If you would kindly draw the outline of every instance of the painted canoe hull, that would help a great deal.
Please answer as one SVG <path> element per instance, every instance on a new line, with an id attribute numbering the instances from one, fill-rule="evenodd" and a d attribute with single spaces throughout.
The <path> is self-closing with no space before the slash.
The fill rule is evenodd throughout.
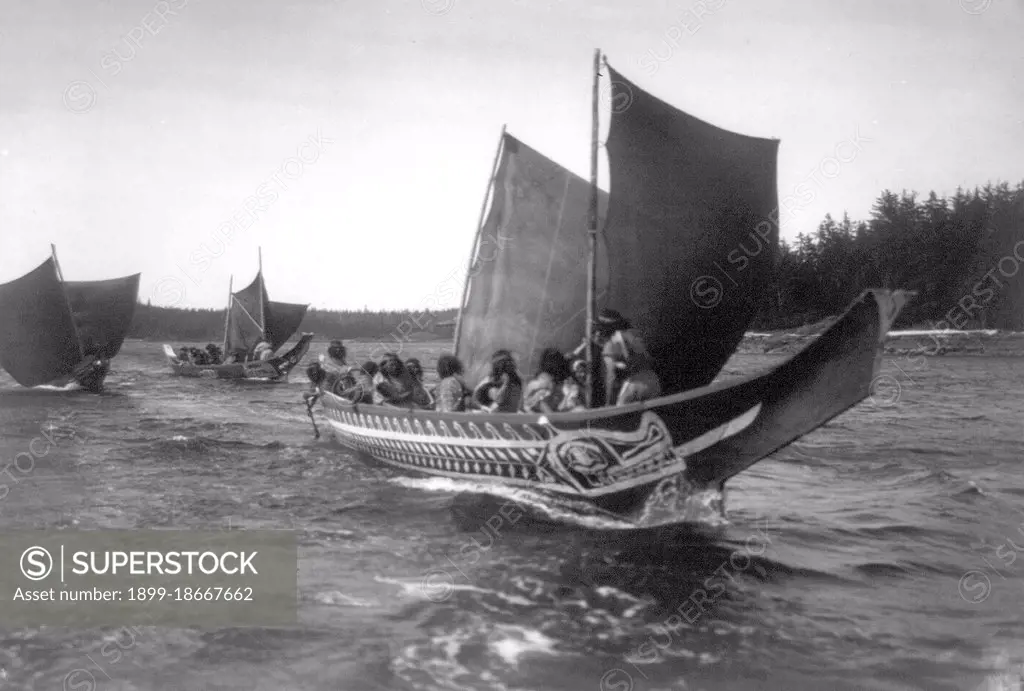
<path id="1" fill-rule="evenodd" d="M 686 500 L 703 492 L 718 494 L 729 478 L 822 425 L 869 396 L 880 367 L 884 337 L 911 294 L 871 289 L 862 294 L 823 335 L 783 364 L 763 374 L 626 406 L 552 415 L 522 414 L 449 413 L 355 404 L 326 391 L 320 397 L 331 426 L 340 442 L 390 465 L 410 472 L 524 487 L 582 499 L 642 526 L 677 521 Z"/>
<path id="2" fill-rule="evenodd" d="M 307 353 L 314 333 L 304 333 L 294 347 L 282 355 L 263 361 L 214 365 L 197 365 L 179 360 L 173 348 L 166 344 L 162 345 L 167 363 L 175 375 L 186 377 L 240 380 L 263 380 L 278 383 L 287 382 L 291 371 Z"/>

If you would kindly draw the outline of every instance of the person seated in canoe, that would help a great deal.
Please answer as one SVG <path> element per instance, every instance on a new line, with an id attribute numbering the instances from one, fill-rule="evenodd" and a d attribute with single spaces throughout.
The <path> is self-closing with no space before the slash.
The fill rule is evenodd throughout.
<path id="1" fill-rule="evenodd" d="M 326 359 L 322 354 L 319 358 L 321 362 L 329 370 L 343 371 L 347 372 L 351 369 L 347 363 L 347 349 L 340 339 L 333 339 L 329 344 L 326 354 Z"/>
<path id="2" fill-rule="evenodd" d="M 339 395 L 355 403 L 373 404 L 374 378 L 378 372 L 378 364 L 372 361 L 367 361 L 360 367 L 354 367 L 349 370 L 349 376 L 352 382 L 352 386 L 345 390 L 340 392 Z"/>
<path id="3" fill-rule="evenodd" d="M 262 340 L 257 343 L 253 351 L 253 360 L 258 361 L 268 361 L 274 357 L 274 352 L 269 342 Z"/>
<path id="4" fill-rule="evenodd" d="M 567 358 L 559 352 L 562 356 L 565 363 L 565 367 L 566 375 L 561 382 L 561 401 L 557 412 L 573 412 L 585 409 L 584 385 L 580 384 L 574 371 Z M 585 373 L 585 362 L 583 369 Z"/>
<path id="5" fill-rule="evenodd" d="M 335 339 L 329 343 L 326 355 L 321 354 L 319 360 L 321 364 L 327 372 L 339 375 L 347 375 L 353 368 L 347 364 L 347 349 L 341 340 Z"/>
<path id="6" fill-rule="evenodd" d="M 653 368 L 653 362 L 640 335 L 632 328 L 631 323 L 615 310 L 607 309 L 601 311 L 594 327 L 598 341 L 601 345 L 605 374 L 606 405 L 624 405 L 654 398 L 661 394 L 660 382 Z"/>
<path id="7" fill-rule="evenodd" d="M 435 402 L 435 410 L 442 412 L 464 412 L 472 395 L 462 380 L 464 372 L 462 363 L 457 357 L 451 354 L 444 354 L 439 357 L 437 364 L 437 373 L 440 381 L 433 393 L 433 398 Z"/>
<path id="8" fill-rule="evenodd" d="M 316 389 L 324 385 L 326 378 L 326 372 L 321 363 L 316 361 L 306 366 L 306 375 L 311 384 L 310 391 L 304 394 L 304 398 L 307 400 L 317 394 Z"/>
<path id="9" fill-rule="evenodd" d="M 180 346 L 177 352 L 177 358 L 180 362 L 185 363 L 191 363 L 189 348 L 185 346 Z"/>
<path id="10" fill-rule="evenodd" d="M 421 363 L 418 358 L 409 358 L 405 361 L 405 365 L 411 376 L 417 381 L 422 384 L 423 383 L 424 373 Z"/>
<path id="11" fill-rule="evenodd" d="M 404 364 L 395 353 L 386 353 L 382 359 L 378 372 L 374 379 L 373 401 L 375 405 L 384 405 L 408 408 L 425 408 L 429 403 L 429 398 L 422 386 L 411 376 Z"/>
<path id="12" fill-rule="evenodd" d="M 413 378 L 424 390 L 429 400 L 428 407 L 433 407 L 434 403 L 434 397 L 426 387 L 424 383 L 424 371 L 420 362 L 417 358 L 410 358 L 405 361 L 405 365 L 410 374 Z"/>
<path id="13" fill-rule="evenodd" d="M 523 383 L 518 373 L 515 361 L 511 353 L 507 350 L 498 350 L 491 357 L 491 374 L 478 384 L 473 393 L 473 399 L 480 409 L 487 412 L 495 412 L 512 413 L 519 412 L 523 396 Z"/>
<path id="14" fill-rule="evenodd" d="M 210 343 L 206 347 L 206 351 L 208 356 L 209 364 L 214 365 L 219 365 L 223 363 L 222 350 L 216 344 Z"/>
<path id="15" fill-rule="evenodd" d="M 189 347 L 190 362 L 198 366 L 203 366 L 208 364 L 207 360 L 208 357 L 206 352 L 196 347 Z"/>
<path id="16" fill-rule="evenodd" d="M 356 386 L 356 380 L 353 374 L 353 368 L 347 364 L 347 349 L 340 340 L 335 339 L 330 342 L 326 357 L 322 353 L 319 358 L 319 365 L 322 369 L 324 374 L 324 388 L 338 395 L 345 395 L 342 393 Z"/>
<path id="17" fill-rule="evenodd" d="M 571 365 L 572 377 L 573 381 L 580 389 L 582 392 L 582 387 L 586 387 L 586 360 L 584 359 L 579 358 L 572 360 Z"/>
<path id="18" fill-rule="evenodd" d="M 527 384 L 523 397 L 523 412 L 534 413 L 550 413 L 571 411 L 581 408 L 581 390 L 574 380 L 568 361 L 557 348 L 546 348 L 542 353 L 537 375 Z"/>

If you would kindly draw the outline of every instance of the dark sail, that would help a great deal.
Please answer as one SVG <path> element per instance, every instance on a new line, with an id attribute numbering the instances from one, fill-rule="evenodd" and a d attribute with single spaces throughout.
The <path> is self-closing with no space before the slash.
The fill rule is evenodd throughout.
<path id="1" fill-rule="evenodd" d="M 229 354 L 237 350 L 251 352 L 253 348 L 263 337 L 264 317 L 261 304 L 265 306 L 268 302 L 262 274 L 258 273 L 253 282 L 245 288 L 232 294 L 227 321 L 227 329 L 225 337 L 225 353 Z"/>
<path id="2" fill-rule="evenodd" d="M 480 234 L 478 250 L 469 274 L 469 295 L 461 313 L 458 355 L 465 365 L 467 382 L 474 384 L 489 372 L 490 355 L 497 349 L 509 349 L 516 357 L 522 376 L 532 375 L 544 347 L 557 347 L 567 352 L 578 346 L 584 336 L 586 315 L 588 238 L 587 228 L 590 193 L 589 183 L 506 133 L 494 186 L 491 207 Z M 600 193 L 599 212 L 607 206 L 607 195 Z"/>
<path id="3" fill-rule="evenodd" d="M 298 329 L 308 308 L 308 304 L 302 304 L 278 302 L 268 302 L 266 309 L 266 336 L 275 351 L 287 342 Z"/>
<path id="4" fill-rule="evenodd" d="M 645 92 L 609 67 L 613 106 L 607 142 L 611 191 L 605 233 L 611 266 L 607 280 L 598 279 L 599 306 L 617 309 L 641 331 L 654 358 L 666 395 L 709 384 L 736 349 L 756 311 L 774 263 L 778 239 L 776 179 L 778 140 L 751 137 L 724 130 L 684 113 Z"/>
<path id="5" fill-rule="evenodd" d="M 82 355 L 73 320 L 63 288 L 58 278 L 52 257 L 25 276 L 0 286 L 0 365 L 20 384 L 27 387 L 42 385 L 67 376 L 82 359 Z"/>
<path id="6" fill-rule="evenodd" d="M 64 284 L 67 300 L 73 314 L 83 352 L 87 354 L 95 354 L 106 359 L 114 358 L 120 350 L 133 318 L 137 302 L 140 274 L 102 281 L 69 281 Z"/>

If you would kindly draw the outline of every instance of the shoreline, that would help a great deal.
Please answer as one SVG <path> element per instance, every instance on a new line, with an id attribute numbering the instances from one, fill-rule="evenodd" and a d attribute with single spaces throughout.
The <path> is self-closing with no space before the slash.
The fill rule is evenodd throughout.
<path id="1" fill-rule="evenodd" d="M 977 356 L 1024 357 L 1024 332 L 990 330 L 946 330 L 903 329 L 889 332 L 885 339 L 884 354 L 888 356 L 914 356 L 918 355 L 937 356 L 951 355 L 962 356 Z M 752 331 L 745 334 L 735 353 L 746 355 L 792 355 L 818 338 L 829 324 L 825 322 L 796 328 L 771 331 Z M 408 343 L 452 343 L 452 338 L 415 333 Z M 344 339 L 346 343 L 363 344 L 375 344 L 394 339 L 390 334 L 382 337 L 364 337 Z M 150 339 L 128 338 L 126 342 L 157 344 L 169 343 L 175 346 L 185 344 L 172 339 Z M 330 338 L 313 338 L 312 347 L 328 344 Z M 187 344 L 197 346 L 198 341 Z"/>
<path id="2" fill-rule="evenodd" d="M 887 333 L 884 345 L 884 356 L 942 356 L 949 355 L 1024 356 L 1024 332 L 989 330 L 948 330 L 900 329 Z M 820 336 L 825 328 L 817 328 L 812 332 L 804 333 L 799 329 L 782 330 L 771 332 L 747 332 L 736 353 L 747 354 L 794 354 Z"/>

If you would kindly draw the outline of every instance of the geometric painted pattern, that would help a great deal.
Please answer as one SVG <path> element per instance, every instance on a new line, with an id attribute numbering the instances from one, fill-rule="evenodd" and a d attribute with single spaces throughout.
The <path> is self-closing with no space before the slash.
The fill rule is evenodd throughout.
<path id="1" fill-rule="evenodd" d="M 476 421 L 473 414 L 446 414 L 354 404 L 330 392 L 322 392 L 321 399 L 329 422 L 341 442 L 393 466 L 419 473 L 524 486 L 580 496 L 595 497 L 651 483 L 682 473 L 686 468 L 686 457 L 744 429 L 759 415 L 759 404 L 734 420 L 683 444 L 676 446 L 663 420 L 650 409 L 643 412 L 636 430 L 624 431 L 603 428 L 592 420 L 588 426 L 560 430 L 543 416 L 523 413 L 521 422 L 499 422 L 485 416 Z"/>
<path id="2" fill-rule="evenodd" d="M 677 444 L 662 418 L 648 408 L 643 411 L 633 431 L 603 427 L 601 418 L 560 430 L 544 416 L 523 414 L 513 423 L 478 414 L 447 414 L 353 403 L 328 391 L 322 391 L 321 400 L 332 428 L 342 442 L 389 465 L 420 473 L 533 487 L 591 498 L 662 480 L 686 471 L 686 458 L 750 426 L 762 412 L 760 402 L 747 411 L 698 436 Z"/>
<path id="3" fill-rule="evenodd" d="M 522 432 L 505 423 L 500 430 L 495 425 L 441 421 L 436 424 L 378 415 L 369 415 L 328 407 L 327 412 L 333 428 L 347 442 L 358 449 L 382 460 L 428 473 L 462 477 L 471 476 L 517 480 L 529 485 L 555 483 L 559 480 L 539 464 L 550 433 L 525 424 Z"/>

